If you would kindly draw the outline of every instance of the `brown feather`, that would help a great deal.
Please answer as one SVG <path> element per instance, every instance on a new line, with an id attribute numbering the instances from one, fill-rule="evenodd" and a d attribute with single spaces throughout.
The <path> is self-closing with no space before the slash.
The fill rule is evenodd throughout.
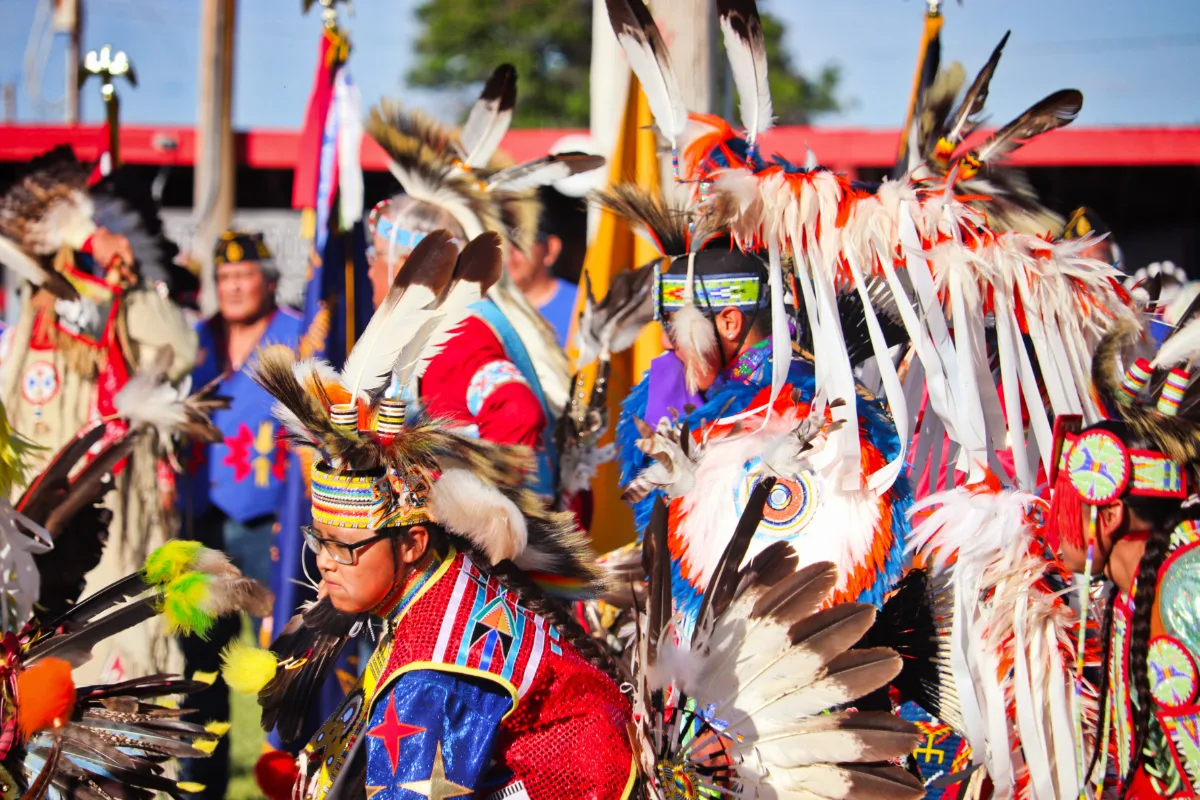
<path id="1" fill-rule="evenodd" d="M 1117 399 L 1120 395 L 1123 372 L 1120 365 L 1120 358 L 1122 349 L 1133 342 L 1139 334 L 1138 326 L 1131 318 L 1119 318 L 1117 322 L 1106 332 L 1095 348 L 1091 368 L 1091 375 L 1095 391 L 1109 408 L 1120 407 Z"/>
<path id="2" fill-rule="evenodd" d="M 883 648 L 853 650 L 840 654 L 829 662 L 824 680 L 832 680 L 844 688 L 847 695 L 853 697 L 862 697 L 885 685 L 899 674 L 902 664 L 900 657 L 892 650 Z"/>
<path id="3" fill-rule="evenodd" d="M 1016 150 L 1037 136 L 1070 124 L 1077 116 L 1082 108 L 1083 96 L 1078 90 L 1066 89 L 1054 93 L 1041 100 L 994 134 L 973 152 L 974 159 L 981 164 L 989 165 L 994 163 L 1004 156 Z"/>
<path id="4" fill-rule="evenodd" d="M 788 630 L 791 642 L 815 653 L 833 655 L 847 650 L 857 643 L 870 628 L 875 618 L 875 608 L 869 604 L 841 603 L 797 622 Z"/>
<path id="5" fill-rule="evenodd" d="M 651 235 L 661 253 L 672 256 L 687 254 L 691 236 L 689 228 L 693 216 L 687 207 L 664 198 L 661 192 L 642 188 L 636 185 L 623 183 L 592 194 L 592 202 L 624 219 L 641 226 Z"/>
<path id="6" fill-rule="evenodd" d="M 825 602 L 837 581 L 837 568 L 832 562 L 820 562 L 805 567 L 782 580 L 759 598 L 751 612 L 753 618 L 769 616 L 785 624 L 811 615 Z"/>
<path id="7" fill-rule="evenodd" d="M 977 74 L 958 108 L 946 124 L 942 138 L 952 145 L 957 146 L 973 131 L 978 123 L 978 118 L 985 106 L 991 80 L 1011 32 L 1007 30 L 981 70 Z"/>

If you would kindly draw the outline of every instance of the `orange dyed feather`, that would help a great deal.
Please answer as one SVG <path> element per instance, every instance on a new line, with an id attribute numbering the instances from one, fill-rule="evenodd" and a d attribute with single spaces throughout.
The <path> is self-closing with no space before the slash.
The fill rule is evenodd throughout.
<path id="1" fill-rule="evenodd" d="M 17 712 L 19 729 L 23 740 L 27 741 L 38 732 L 45 729 L 59 727 L 69 719 L 74 709 L 76 694 L 69 663 L 60 659 L 47 658 L 17 675 Z"/>

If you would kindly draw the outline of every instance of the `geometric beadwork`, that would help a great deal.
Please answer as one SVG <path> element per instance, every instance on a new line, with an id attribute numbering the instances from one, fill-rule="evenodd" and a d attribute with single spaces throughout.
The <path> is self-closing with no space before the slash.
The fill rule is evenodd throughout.
<path id="1" fill-rule="evenodd" d="M 1082 435 L 1076 440 L 1067 457 L 1067 468 L 1071 483 L 1086 503 L 1096 506 L 1108 504 L 1119 498 L 1129 482 L 1131 468 L 1128 454 L 1122 442 L 1110 432 L 1102 430 L 1093 430 Z"/>
<path id="2" fill-rule="evenodd" d="M 1185 647 L 1173 638 L 1161 635 L 1153 638 L 1149 646 L 1147 661 L 1148 672 L 1151 694 L 1160 706 L 1169 709 L 1177 709 L 1192 702 L 1196 695 L 1198 687 L 1198 678 L 1196 665 Z"/>
<path id="3" fill-rule="evenodd" d="M 759 275 L 752 273 L 709 275 L 694 278 L 693 283 L 694 300 L 696 307 L 702 310 L 709 309 L 715 312 L 727 307 L 750 309 L 764 306 L 769 298 L 762 290 L 762 282 Z M 661 274 L 657 275 L 659 303 L 655 306 L 658 317 L 677 311 L 685 305 L 687 275 Z"/>

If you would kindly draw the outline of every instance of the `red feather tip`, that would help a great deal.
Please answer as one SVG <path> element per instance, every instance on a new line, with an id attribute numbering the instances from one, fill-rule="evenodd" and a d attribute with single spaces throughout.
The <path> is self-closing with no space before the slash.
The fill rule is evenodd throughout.
<path id="1" fill-rule="evenodd" d="M 69 663 L 60 659 L 48 658 L 17 675 L 17 710 L 18 724 L 23 741 L 27 741 L 41 730 L 59 727 L 69 720 L 75 706 L 76 692 Z"/>
<path id="2" fill-rule="evenodd" d="M 299 772 L 294 758 L 288 752 L 273 750 L 263 754 L 257 761 L 254 768 L 255 780 L 261 792 L 270 800 L 290 800 Z"/>

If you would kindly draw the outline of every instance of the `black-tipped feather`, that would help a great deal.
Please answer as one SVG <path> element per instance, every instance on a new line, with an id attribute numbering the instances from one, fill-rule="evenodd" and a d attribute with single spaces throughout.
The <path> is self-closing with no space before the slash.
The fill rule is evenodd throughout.
<path id="1" fill-rule="evenodd" d="M 671 559 L 668 544 L 668 513 L 666 504 L 660 494 L 655 500 L 649 525 L 643 538 L 642 564 L 649 581 L 649 589 L 646 599 L 646 622 L 642 635 L 648 636 L 647 645 L 649 664 L 657 664 L 657 653 L 663 629 L 672 619 Z"/>
<path id="2" fill-rule="evenodd" d="M 1037 136 L 1070 124 L 1082 110 L 1083 96 L 1079 90 L 1065 89 L 1053 93 L 1032 106 L 1017 118 L 998 131 L 966 157 L 968 161 L 983 165 L 993 164 L 1006 155 L 1016 150 Z"/>
<path id="3" fill-rule="evenodd" d="M 600 156 L 578 153 L 562 153 L 549 155 L 507 168 L 500 170 L 487 179 L 487 185 L 492 189 L 508 192 L 519 192 L 548 185 L 574 175 L 592 171 L 604 166 L 606 160 Z"/>
<path id="4" fill-rule="evenodd" d="M 763 477 L 751 492 L 744 511 L 713 573 L 696 618 L 698 629 L 725 612 L 736 595 L 739 584 L 741 564 L 764 514 L 764 506 L 776 482 L 773 477 Z"/>
<path id="5" fill-rule="evenodd" d="M 952 155 L 954 150 L 975 128 L 978 123 L 978 117 L 983 111 L 988 94 L 990 83 L 1009 37 L 1011 31 L 1007 31 L 991 54 L 988 60 L 977 74 L 958 108 L 945 126 L 945 130 L 941 138 L 945 141 L 947 149 L 943 151 L 946 160 Z"/>
<path id="6" fill-rule="evenodd" d="M 486 167 L 504 135 L 510 125 L 517 94 L 517 71 L 512 65 L 506 63 L 497 67 L 490 76 L 463 126 L 460 136 L 464 160 L 468 167 L 475 169 Z"/>

